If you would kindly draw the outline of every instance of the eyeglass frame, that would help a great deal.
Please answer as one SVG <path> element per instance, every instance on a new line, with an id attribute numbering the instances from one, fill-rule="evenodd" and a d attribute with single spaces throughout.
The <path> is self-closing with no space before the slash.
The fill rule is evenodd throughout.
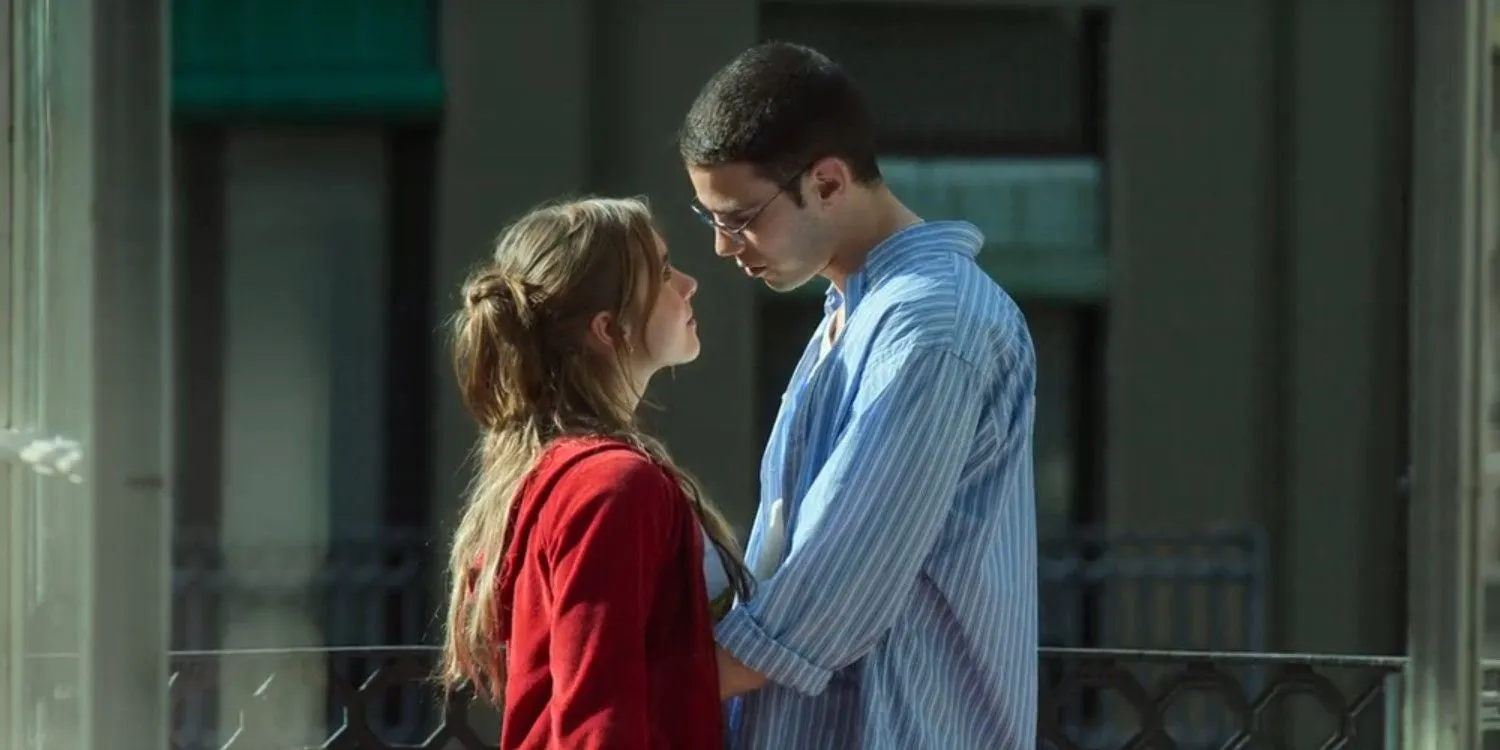
<path id="1" fill-rule="evenodd" d="M 809 172 L 809 171 L 822 157 L 811 161 L 783 182 L 778 184 L 778 189 L 771 197 L 752 209 L 750 215 L 737 226 L 731 227 L 718 220 L 709 209 L 695 198 L 690 203 L 691 210 L 703 223 L 716 231 L 721 232 L 737 244 L 743 245 L 746 241 L 744 234 L 766 209 Z"/>

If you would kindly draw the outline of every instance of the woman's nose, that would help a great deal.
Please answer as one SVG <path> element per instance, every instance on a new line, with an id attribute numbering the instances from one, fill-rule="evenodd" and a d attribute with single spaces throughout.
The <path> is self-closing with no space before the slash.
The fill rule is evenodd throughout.
<path id="1" fill-rule="evenodd" d="M 677 271 L 681 278 L 681 293 L 684 299 L 689 299 L 694 296 L 698 288 L 698 282 L 695 278 L 683 272 Z"/>

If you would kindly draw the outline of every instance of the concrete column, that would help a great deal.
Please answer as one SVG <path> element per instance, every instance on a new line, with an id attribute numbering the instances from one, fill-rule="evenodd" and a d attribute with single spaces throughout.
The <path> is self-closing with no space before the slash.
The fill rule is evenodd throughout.
<path id="1" fill-rule="evenodd" d="M 1480 22 L 1488 17 L 1484 0 L 1446 0 L 1413 4 L 1414 28 L 1410 227 L 1412 478 L 1409 553 L 1413 562 L 1408 581 L 1408 662 L 1404 683 L 1403 746 L 1419 750 L 1477 747 L 1481 715 L 1475 696 L 1481 686 L 1483 587 L 1479 585 L 1482 494 L 1478 430 L 1482 405 L 1477 368 L 1478 279 L 1482 212 L 1480 190 L 1486 113 L 1484 109 L 1489 50 Z"/>
<path id="2" fill-rule="evenodd" d="M 166 404 L 169 383 L 167 191 L 166 14 L 157 0 L 52 4 L 24 1 L 0 3 L 10 104 L 5 186 L 0 192 L 8 214 L 0 230 L 8 259 L 3 322 L 7 377 L 8 425 L 82 441 L 86 456 L 79 485 L 9 471 L 0 487 L 7 551 L 5 682 L 0 721 L 8 745 L 98 748 L 120 745 L 159 747 L 168 744 L 166 699 L 169 507 Z"/>
<path id="3" fill-rule="evenodd" d="M 447 93 L 438 160 L 437 242 L 433 259 L 433 320 L 440 323 L 432 350 L 431 499 L 437 540 L 434 591 L 445 592 L 448 584 L 443 563 L 472 470 L 466 459 L 477 435 L 471 418 L 464 412 L 456 388 L 447 323 L 458 309 L 458 288 L 468 271 L 491 255 L 494 240 L 506 224 L 537 203 L 563 195 L 583 193 L 590 188 L 590 116 L 594 112 L 593 5 L 589 0 L 554 0 L 544 3 L 489 2 L 485 0 L 463 0 L 444 4 L 441 46 Z M 481 736 L 492 735 L 499 727 L 475 727 Z M 445 593 L 437 600 L 446 607 Z"/>
<path id="4" fill-rule="evenodd" d="M 757 40 L 758 3 L 752 0 L 705 3 L 688 0 L 623 0 L 598 3 L 601 14 L 596 44 L 593 135 L 595 188 L 603 193 L 649 195 L 676 264 L 701 282 L 694 304 L 704 348 L 696 363 L 659 375 L 647 396 L 664 408 L 661 412 L 646 411 L 647 419 L 682 464 L 700 476 L 712 498 L 745 529 L 755 510 L 760 449 L 755 423 L 757 409 L 755 379 L 759 284 L 751 284 L 712 253 L 712 235 L 689 213 L 690 185 L 675 149 L 675 135 L 696 92 L 718 68 Z"/>
<path id="5" fill-rule="evenodd" d="M 1274 190 L 1286 208 L 1280 260 L 1284 273 L 1280 328 L 1286 360 L 1280 398 L 1284 414 L 1285 492 L 1267 498 L 1280 567 L 1277 604 L 1285 627 L 1282 646 L 1306 652 L 1404 653 L 1403 603 L 1405 504 L 1397 488 L 1405 463 L 1407 304 L 1405 269 L 1409 72 L 1400 43 L 1403 21 L 1393 1 L 1354 5 L 1335 0 L 1301 0 L 1292 7 L 1284 50 L 1286 71 L 1286 164 Z"/>
<path id="6" fill-rule="evenodd" d="M 92 61 L 93 192 L 74 192 L 67 220 L 92 227 L 93 277 L 91 367 L 87 369 L 92 400 L 92 522 L 89 535 L 88 617 L 84 675 L 87 694 L 83 747 L 94 749 L 123 746 L 162 747 L 168 743 L 170 714 L 166 688 L 170 600 L 171 468 L 172 331 L 169 49 L 170 41 L 169 5 L 164 0 L 95 1 L 86 4 L 93 17 Z M 68 48 L 89 43 L 63 29 L 56 37 Z M 58 142 L 59 150 L 71 151 L 75 146 Z"/>
<path id="7" fill-rule="evenodd" d="M 742 519 L 752 513 L 758 450 L 754 434 L 753 337 L 755 312 L 753 289 L 712 259 L 709 236 L 694 223 L 686 208 L 691 192 L 675 152 L 674 134 L 694 93 L 714 70 L 756 39 L 756 4 L 743 0 L 711 7 L 675 0 L 634 0 L 622 4 L 568 0 L 548 4 L 452 3 L 444 18 L 444 48 L 448 93 L 440 166 L 439 246 L 435 278 L 437 319 L 446 320 L 456 309 L 456 289 L 466 270 L 486 256 L 494 237 L 507 221 L 541 200 L 584 192 L 650 196 L 674 250 L 674 259 L 703 283 L 697 301 L 704 352 L 698 363 L 661 378 L 648 395 L 668 409 L 654 422 L 682 462 L 700 475 L 718 501 Z M 456 398 L 448 342 L 444 339 L 435 356 L 434 502 L 441 528 L 450 529 L 469 471 L 462 463 L 475 435 Z"/>
<path id="8" fill-rule="evenodd" d="M 1388 653 L 1400 649 L 1401 514 L 1396 484 L 1403 462 L 1405 331 L 1403 182 L 1404 80 L 1395 3 L 1353 9 L 1321 0 L 1238 0 L 1211 6 L 1175 0 L 1121 8 L 1112 31 L 1108 143 L 1112 206 L 1108 523 L 1119 530 L 1197 530 L 1216 525 L 1260 524 L 1270 533 L 1270 648 Z"/>
<path id="9" fill-rule="evenodd" d="M 1109 48 L 1107 154 L 1111 279 L 1106 430 L 1108 523 L 1118 531 L 1180 531 L 1257 521 L 1259 500 L 1277 489 L 1270 437 L 1273 426 L 1273 268 L 1268 261 L 1275 237 L 1275 208 L 1269 185 L 1273 160 L 1272 21 L 1268 0 L 1163 0 L 1122 5 L 1114 14 Z"/>
<path id="10" fill-rule="evenodd" d="M 447 93 L 439 157 L 437 235 L 433 280 L 434 321 L 446 322 L 458 308 L 457 288 L 468 270 L 489 255 L 495 238 L 504 225 L 537 202 L 589 189 L 590 116 L 594 109 L 592 57 L 592 4 L 586 0 L 551 0 L 542 4 L 464 0 L 443 5 L 442 46 Z M 451 342 L 444 327 L 435 334 L 433 373 L 432 497 L 437 529 L 451 531 L 470 472 L 464 460 L 477 434 L 459 402 L 451 362 Z M 608 120 L 623 116 L 623 112 L 602 113 Z"/>
<path id="11" fill-rule="evenodd" d="M 18 296 L 14 270 L 22 256 L 15 239 L 12 212 L 19 175 L 12 165 L 11 150 L 24 140 L 24 135 L 13 135 L 10 147 L 0 149 L 0 228 L 0 279 L 0 289 L 12 300 Z M 8 133 L 19 134 L 23 131 L 19 114 L 12 105 L 12 77 L 24 67 L 13 42 L 12 18 L 15 12 L 15 0 L 0 0 L 0 57 L 9 75 L 0 76 L 0 123 L 4 123 Z M 0 540 L 4 540 L 7 551 L 3 558 L 8 570 L 20 570 L 23 560 L 17 542 L 25 537 L 12 521 L 15 506 L 22 500 L 9 463 L 0 460 Z M 9 746 L 21 746 L 23 738 L 15 718 L 25 710 L 19 701 L 23 668 L 12 667 L 0 682 L 0 741 Z M 11 576 L 0 576 L 0 640 L 8 664 L 18 664 L 24 652 L 16 647 L 21 630 L 15 616 L 18 587 L 12 586 Z M 21 347 L 18 334 L 20 326 L 10 306 L 0 309 L 0 350 L 8 362 L 18 360 Z M 20 421 L 19 405 L 13 395 L 11 368 L 0 368 L 0 424 L 12 425 Z"/>
<path id="12" fill-rule="evenodd" d="M 328 145 L 312 145 L 325 165 L 320 171 L 338 179 L 338 188 L 330 191 L 329 215 L 317 238 L 329 254 L 330 286 L 327 290 L 328 319 L 330 467 L 328 493 L 332 537 L 352 541 L 377 540 L 383 528 L 384 467 L 387 460 L 401 460 L 401 456 L 386 456 L 387 302 L 389 298 L 387 197 L 389 173 L 385 132 L 375 127 L 345 130 L 316 137 Z M 346 619 L 369 617 L 367 610 Z"/>
<path id="13" fill-rule="evenodd" d="M 223 648 L 278 648 L 323 645 L 325 633 L 315 614 L 321 604 L 314 579 L 323 565 L 334 515 L 331 500 L 347 481 L 378 486 L 378 467 L 335 463 L 338 458 L 379 455 L 379 430 L 360 436 L 348 431 L 367 409 L 383 399 L 379 388 L 351 375 L 349 358 L 380 338 L 383 296 L 383 143 L 378 133 L 241 130 L 230 134 L 226 148 L 225 332 L 222 540 L 229 586 L 221 615 Z M 324 656 L 310 654 L 304 663 L 280 666 L 284 679 L 277 684 L 278 722 L 288 737 L 324 740 Z M 225 688 L 241 692 L 267 677 L 261 664 L 248 673 L 225 672 Z M 221 730 L 232 731 L 246 696 L 234 691 L 222 704 Z M 382 363 L 378 354 L 364 364 L 377 373 Z"/>
<path id="14" fill-rule="evenodd" d="M 1482 246 L 1485 257 L 1480 277 L 1483 314 L 1479 338 L 1482 354 L 1479 359 L 1483 372 L 1483 394 L 1484 474 L 1486 506 L 1483 545 L 1483 579 L 1486 585 L 1485 606 L 1485 657 L 1490 658 L 1500 657 L 1500 137 L 1500 123 L 1496 111 L 1500 86 L 1495 67 L 1491 67 L 1491 115 L 1487 124 L 1487 145 L 1484 158 L 1484 181 L 1481 189 L 1484 220 Z"/>

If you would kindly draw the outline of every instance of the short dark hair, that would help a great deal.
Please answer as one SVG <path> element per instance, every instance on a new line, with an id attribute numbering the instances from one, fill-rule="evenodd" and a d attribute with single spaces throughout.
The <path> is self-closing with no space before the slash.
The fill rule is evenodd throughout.
<path id="1" fill-rule="evenodd" d="M 865 184 L 880 180 L 871 120 L 866 103 L 850 77 L 833 60 L 809 47 L 785 42 L 767 42 L 741 53 L 707 82 L 690 108 L 678 138 L 680 156 L 690 166 L 709 167 L 732 163 L 750 163 L 762 177 L 778 183 L 791 179 L 817 159 L 836 156 L 847 164 L 856 181 Z"/>

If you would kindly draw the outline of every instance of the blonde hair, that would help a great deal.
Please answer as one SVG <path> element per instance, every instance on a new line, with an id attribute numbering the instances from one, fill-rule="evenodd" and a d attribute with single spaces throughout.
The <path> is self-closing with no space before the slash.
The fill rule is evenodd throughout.
<path id="1" fill-rule="evenodd" d="M 462 286 L 463 304 L 453 323 L 455 369 L 463 402 L 483 431 L 473 452 L 479 466 L 449 554 L 450 593 L 439 679 L 450 690 L 467 681 L 492 701 L 503 693 L 504 674 L 496 598 L 510 512 L 519 484 L 551 441 L 566 435 L 599 435 L 623 440 L 658 462 L 679 484 L 724 565 L 736 595 L 749 597 L 752 584 L 730 526 L 707 500 L 699 482 L 672 462 L 663 445 L 640 431 L 634 412 L 640 396 L 629 376 L 628 353 L 645 345 L 643 329 L 660 291 L 665 270 L 651 213 L 640 200 L 594 198 L 541 206 L 518 220 L 500 235 L 492 261 L 473 273 Z M 600 356 L 585 345 L 591 322 L 604 311 L 614 356 Z"/>

